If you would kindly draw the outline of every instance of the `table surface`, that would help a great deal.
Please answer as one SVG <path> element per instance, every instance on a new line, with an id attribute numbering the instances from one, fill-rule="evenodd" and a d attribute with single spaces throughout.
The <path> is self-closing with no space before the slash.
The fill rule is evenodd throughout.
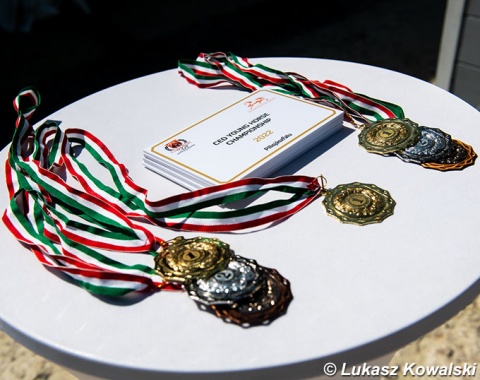
<path id="1" fill-rule="evenodd" d="M 380 224 L 361 226 L 343 224 L 327 216 L 319 199 L 291 218 L 275 226 L 251 233 L 213 235 L 229 243 L 236 253 L 256 260 L 262 265 L 275 268 L 291 282 L 294 298 L 286 314 L 269 325 L 246 329 L 229 324 L 201 310 L 183 293 L 159 292 L 140 300 L 109 302 L 101 300 L 46 269 L 1 226 L 0 287 L 0 327 L 16 340 L 47 358 L 68 367 L 95 375 L 121 379 L 222 378 L 227 372 L 230 378 L 300 378 L 321 374 L 323 364 L 329 361 L 359 363 L 395 350 L 438 326 L 468 304 L 479 292 L 480 254 L 478 185 L 480 181 L 479 163 L 462 171 L 441 172 L 406 163 L 396 158 L 370 154 L 358 145 L 358 131 L 345 124 L 345 128 L 275 174 L 325 175 L 330 186 L 358 181 L 374 184 L 390 191 L 397 203 L 394 215 Z M 160 139 L 189 125 L 245 96 L 244 91 L 220 89 L 199 89 L 189 84 L 173 69 L 117 85 L 80 100 L 48 117 L 62 122 L 62 128 L 76 127 L 91 131 L 104 142 L 129 169 L 131 177 L 149 191 L 149 199 L 160 199 L 186 190 L 141 166 L 143 149 Z M 263 58 L 253 60 L 281 70 L 298 72 L 312 79 L 331 80 L 347 85 L 355 91 L 402 105 L 408 117 L 420 124 L 441 129 L 480 150 L 479 112 L 458 98 L 426 82 L 389 70 L 347 62 L 301 58 Z M 151 227 L 154 232 L 167 239 L 179 236 L 179 232 Z M 7 206 L 7 192 L 2 190 L 0 197 L 2 210 Z M 5 148 L 0 154 L 2 162 L 8 156 Z M 188 238 L 198 233 L 180 233 Z"/>

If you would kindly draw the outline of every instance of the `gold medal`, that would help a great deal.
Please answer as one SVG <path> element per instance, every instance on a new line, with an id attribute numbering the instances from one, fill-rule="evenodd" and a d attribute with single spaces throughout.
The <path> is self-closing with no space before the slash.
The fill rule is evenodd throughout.
<path id="1" fill-rule="evenodd" d="M 344 223 L 363 225 L 382 222 L 386 218 L 392 215 L 396 203 L 390 195 L 388 191 L 382 189 L 372 184 L 364 184 L 357 182 L 338 186 L 333 189 L 326 190 L 323 204 L 326 210 L 327 214 L 335 218 Z"/>
<path id="2" fill-rule="evenodd" d="M 387 119 L 373 123 L 364 127 L 359 135 L 359 145 L 363 147 L 369 152 L 384 155 L 388 155 L 414 145 L 419 140 L 419 134 L 418 125 L 410 120 L 411 119 Z"/>
<path id="3" fill-rule="evenodd" d="M 441 158 L 435 162 L 426 162 L 421 164 L 423 167 L 442 171 L 457 170 L 461 170 L 466 167 L 473 165 L 477 157 L 477 155 L 471 146 L 462 142 L 463 141 L 452 139 L 453 146 L 451 154 L 446 157 Z"/>
<path id="4" fill-rule="evenodd" d="M 233 257 L 233 254 L 229 245 L 217 239 L 213 238 L 198 237 L 190 239 L 184 239 L 181 235 L 161 246 L 155 260 L 155 269 L 165 280 L 174 282 L 183 283 L 187 280 L 210 277 L 214 273 L 220 271 L 226 268 Z"/>

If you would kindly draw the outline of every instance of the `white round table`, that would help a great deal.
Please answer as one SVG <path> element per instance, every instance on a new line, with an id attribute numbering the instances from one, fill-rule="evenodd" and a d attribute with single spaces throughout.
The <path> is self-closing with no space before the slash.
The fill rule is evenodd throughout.
<path id="1" fill-rule="evenodd" d="M 333 362 L 338 366 L 363 363 L 394 351 L 438 326 L 470 303 L 479 292 L 480 203 L 476 192 L 480 179 L 479 163 L 462 171 L 440 172 L 404 162 L 397 158 L 370 154 L 358 145 L 358 131 L 346 125 L 344 129 L 282 169 L 274 175 L 299 173 L 311 176 L 325 175 L 329 186 L 357 181 L 374 184 L 389 191 L 397 203 L 393 216 L 379 224 L 363 226 L 343 224 L 327 216 L 319 199 L 291 218 L 275 226 L 252 233 L 213 235 L 229 243 L 236 253 L 256 260 L 262 265 L 275 268 L 291 282 L 294 298 L 286 314 L 269 325 L 246 329 L 230 324 L 200 310 L 184 293 L 158 292 L 138 301 L 105 302 L 43 267 L 28 250 L 21 246 L 2 224 L 0 230 L 2 245 L 0 257 L 0 327 L 15 340 L 50 360 L 85 376 L 116 379 L 297 379 L 323 375 L 324 363 Z M 150 199 L 160 199 L 186 190 L 141 166 L 143 149 L 167 135 L 188 126 L 246 95 L 238 90 L 199 89 L 189 84 L 173 69 L 120 84 L 84 98 L 53 114 L 48 118 L 62 121 L 61 128 L 76 127 L 91 131 L 103 141 L 129 169 L 132 179 L 149 190 Z M 347 62 L 299 58 L 261 58 L 252 61 L 285 71 L 294 71 L 312 79 L 336 81 L 349 87 L 354 91 L 401 105 L 407 116 L 419 124 L 439 128 L 480 150 L 480 113 L 458 98 L 426 82 L 384 69 Z M 165 239 L 179 236 L 193 237 L 197 234 L 151 228 Z M 0 200 L 2 210 L 7 206 L 7 192 L 3 190 Z M 1 162 L 5 161 L 8 152 L 5 148 L 0 154 Z M 2 172 L 0 182 L 6 182 Z"/>

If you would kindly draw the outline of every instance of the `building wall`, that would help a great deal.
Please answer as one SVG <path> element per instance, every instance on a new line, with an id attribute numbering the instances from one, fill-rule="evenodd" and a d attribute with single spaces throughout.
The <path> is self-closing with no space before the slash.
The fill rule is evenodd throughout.
<path id="1" fill-rule="evenodd" d="M 464 9 L 459 37 L 450 86 L 450 91 L 464 100 L 476 108 L 480 110 L 480 0 L 467 0 Z"/>

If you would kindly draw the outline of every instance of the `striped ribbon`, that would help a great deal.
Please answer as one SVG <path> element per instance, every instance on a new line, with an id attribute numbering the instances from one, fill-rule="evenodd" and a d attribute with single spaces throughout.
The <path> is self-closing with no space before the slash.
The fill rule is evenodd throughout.
<path id="1" fill-rule="evenodd" d="M 212 54 L 201 53 L 196 60 L 183 59 L 178 61 L 178 71 L 188 82 L 202 88 L 206 88 L 227 85 L 231 85 L 250 91 L 266 88 L 273 90 L 342 109 L 347 120 L 355 124 L 359 118 L 363 124 L 369 124 L 374 121 L 392 118 L 404 118 L 404 113 L 401 106 L 354 92 L 344 85 L 328 80 L 321 82 L 317 80 L 310 80 L 300 74 L 292 72 L 284 72 L 259 64 L 251 64 L 247 58 L 239 57 L 231 53 L 217 52 Z"/>
<path id="2" fill-rule="evenodd" d="M 114 155 L 101 141 L 88 131 L 74 128 L 62 131 L 57 121 L 47 121 L 35 130 L 29 121 L 40 102 L 40 95 L 34 87 L 28 87 L 21 91 L 14 101 L 14 107 L 18 114 L 15 131 L 5 166 L 7 186 L 10 202 L 2 217 L 4 223 L 14 236 L 31 250 L 42 264 L 64 273 L 85 289 L 97 294 L 113 296 L 123 295 L 133 291 L 152 291 L 158 288 L 176 290 L 178 286 L 164 281 L 154 270 L 152 265 L 128 264 L 122 258 L 126 254 L 148 253 L 154 257 L 164 241 L 140 223 L 147 222 L 161 227 L 184 231 L 215 232 L 227 232 L 256 227 L 287 218 L 300 210 L 321 194 L 323 187 L 316 178 L 305 176 L 286 176 L 274 178 L 250 178 L 181 194 L 153 202 L 147 198 L 147 190 L 139 186 L 129 177 L 127 168 L 115 159 Z M 220 208 L 216 211 L 212 206 L 225 205 L 241 200 L 256 198 L 271 192 L 288 195 L 261 203 L 250 202 L 248 206 L 237 209 Z M 102 169 L 102 175 L 95 174 Z"/>

